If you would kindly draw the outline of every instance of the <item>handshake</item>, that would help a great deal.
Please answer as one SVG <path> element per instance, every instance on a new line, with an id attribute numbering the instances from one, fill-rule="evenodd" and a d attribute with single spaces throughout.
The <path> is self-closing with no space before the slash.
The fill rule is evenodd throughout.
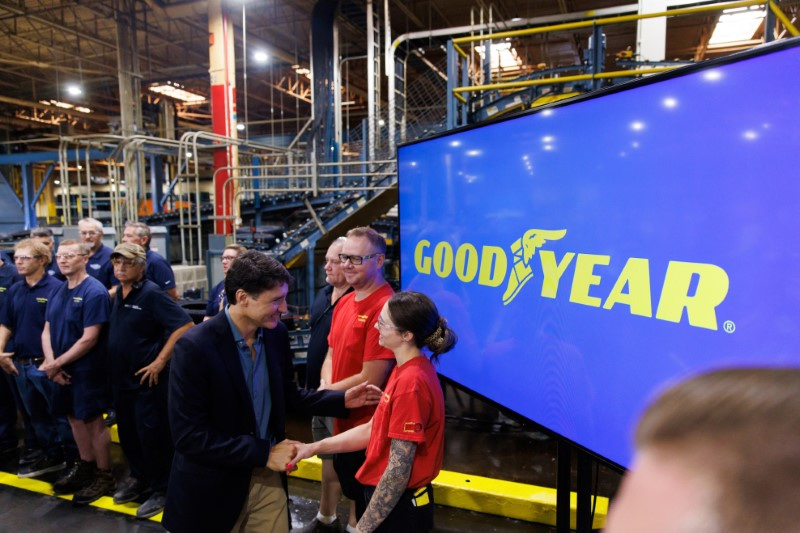
<path id="1" fill-rule="evenodd" d="M 298 441 L 286 439 L 271 447 L 267 467 L 273 471 L 282 472 L 291 472 L 297 469 L 297 464 L 300 460 L 308 458 L 317 454 L 318 443 L 305 444 Z M 345 391 L 344 399 L 345 407 L 350 409 L 377 404 L 383 394 L 380 388 L 366 381 Z"/>
<path id="2" fill-rule="evenodd" d="M 267 466 L 270 469 L 277 472 L 284 472 L 288 473 L 297 469 L 297 464 L 300 460 L 308 458 L 316 455 L 315 447 L 315 443 L 306 444 L 289 439 L 285 439 L 271 448 Z"/>

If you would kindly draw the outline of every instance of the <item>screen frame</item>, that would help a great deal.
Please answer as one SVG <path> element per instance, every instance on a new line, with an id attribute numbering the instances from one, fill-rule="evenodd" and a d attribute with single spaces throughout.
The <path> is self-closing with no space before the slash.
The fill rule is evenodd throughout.
<path id="1" fill-rule="evenodd" d="M 668 71 L 594 91 L 576 97 L 555 102 L 514 114 L 507 115 L 476 124 L 455 128 L 421 139 L 402 143 L 397 146 L 395 156 L 398 166 L 398 192 L 402 178 L 399 168 L 399 152 L 403 148 L 447 137 L 540 113 L 546 110 L 566 107 L 620 92 L 627 91 L 742 61 L 800 46 L 800 36 L 764 44 L 725 56 L 691 64 Z M 437 372 L 439 378 L 460 390 L 468 393 L 520 423 L 549 435 L 588 455 L 611 470 L 621 473 L 628 471 L 626 467 L 533 420 L 522 414 L 487 397 L 445 375 Z M 400 206 L 404 195 L 398 193 L 398 230 L 401 251 L 403 241 L 402 226 L 402 210 Z M 401 289 L 405 290 L 403 279 L 403 269 L 400 268 L 399 278 Z"/>

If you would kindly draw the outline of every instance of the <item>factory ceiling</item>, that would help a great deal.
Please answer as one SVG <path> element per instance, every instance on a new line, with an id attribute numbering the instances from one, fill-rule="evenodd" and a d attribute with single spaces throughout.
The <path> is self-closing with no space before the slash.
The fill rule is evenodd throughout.
<path id="1" fill-rule="evenodd" d="M 145 131 L 157 130 L 157 107 L 164 97 L 148 89 L 153 85 L 169 81 L 206 98 L 201 104 L 176 104 L 179 130 L 210 129 L 209 46 L 208 2 L 179 0 L 0 0 L 0 141 L 83 133 L 114 133 L 119 124 L 119 42 L 122 26 L 135 30 L 135 49 L 127 49 L 137 60 L 131 76 L 140 80 Z M 222 0 L 224 10 L 233 22 L 240 121 L 245 107 L 252 134 L 296 133 L 310 116 L 310 32 L 314 0 Z M 413 32 L 432 32 L 428 38 L 407 39 L 398 47 L 398 57 L 408 57 L 407 79 L 432 75 L 442 78 L 446 63 L 444 48 L 449 37 L 438 35 L 440 29 L 478 26 L 481 22 L 494 24 L 493 32 L 508 30 L 516 19 L 530 19 L 534 22 L 585 19 L 588 12 L 635 13 L 635 1 L 625 5 L 623 0 L 477 0 L 388 0 L 392 38 Z M 368 88 L 365 56 L 367 48 L 366 1 L 340 0 L 337 13 L 341 57 L 346 59 L 342 73 L 349 127 L 364 118 Z M 505 77 L 536 69 L 581 64 L 591 29 L 574 29 L 509 40 L 516 54 L 517 64 Z M 710 12 L 667 19 L 666 60 L 703 60 L 747 46 L 709 48 L 708 41 L 720 12 Z M 632 22 L 604 27 L 607 41 L 606 67 L 611 68 L 617 54 L 637 49 L 637 24 Z M 789 0 L 779 5 L 791 20 L 800 12 L 800 0 Z M 442 105 L 442 94 L 422 91 L 430 106 Z M 702 1 L 691 4 L 685 1 L 666 1 L 670 9 L 710 4 Z M 384 2 L 375 1 L 377 17 L 383 27 Z M 267 62 L 257 62 L 257 52 L 266 52 Z M 81 87 L 81 94 L 70 94 L 70 85 Z M 763 34 L 763 24 L 753 37 L 759 40 Z M 385 102 L 385 85 L 380 99 Z"/>

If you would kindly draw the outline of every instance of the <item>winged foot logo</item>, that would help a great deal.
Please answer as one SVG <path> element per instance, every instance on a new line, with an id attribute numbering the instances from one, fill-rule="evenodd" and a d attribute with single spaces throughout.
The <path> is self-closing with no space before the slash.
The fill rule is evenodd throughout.
<path id="1" fill-rule="evenodd" d="M 464 243 L 454 248 L 448 241 L 441 241 L 434 245 L 428 240 L 417 241 L 414 254 L 415 269 L 421 274 L 448 278 L 454 275 L 461 281 L 491 287 L 506 286 L 501 301 L 507 306 L 519 295 L 523 288 L 541 272 L 540 297 L 555 299 L 558 295 L 560 285 L 569 283 L 569 302 L 608 310 L 618 305 L 627 307 L 631 314 L 679 323 L 685 312 L 690 326 L 718 330 L 716 308 L 726 299 L 729 288 L 729 277 L 725 270 L 715 264 L 678 261 L 669 261 L 653 312 L 653 281 L 650 274 L 650 259 L 638 257 L 628 257 L 609 294 L 598 295 L 598 287 L 603 280 L 603 267 L 612 264 L 611 256 L 594 254 L 567 252 L 558 257 L 554 251 L 545 248 L 548 242 L 561 240 L 567 235 L 567 229 L 530 229 L 510 245 L 511 267 L 505 248 L 485 244 L 479 249 L 471 243 Z M 570 281 L 568 271 L 573 275 Z"/>

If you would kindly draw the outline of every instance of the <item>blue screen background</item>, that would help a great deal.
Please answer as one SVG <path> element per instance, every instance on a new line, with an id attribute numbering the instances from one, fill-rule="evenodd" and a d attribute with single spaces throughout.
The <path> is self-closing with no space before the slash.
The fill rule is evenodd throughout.
<path id="1" fill-rule="evenodd" d="M 629 467 L 635 422 L 656 392 L 678 379 L 717 367 L 759 365 L 799 366 L 800 248 L 797 218 L 800 208 L 798 161 L 800 142 L 800 99 L 796 89 L 800 67 L 800 47 L 794 47 L 734 62 L 399 148 L 401 279 L 404 287 L 429 294 L 460 337 L 457 348 L 440 359 L 439 373 L 617 464 Z M 536 257 L 532 262 L 534 277 L 507 306 L 501 299 L 507 283 L 493 287 L 417 271 L 413 254 L 420 239 L 433 243 L 447 240 L 455 251 L 463 243 L 504 248 L 512 269 L 511 244 L 532 228 L 567 229 L 565 237 L 542 245 L 560 258 L 567 252 L 610 255 L 610 265 L 597 265 L 592 272 L 602 279 L 588 294 L 605 300 L 629 257 L 649 259 L 653 316 L 670 260 L 714 264 L 728 272 L 730 285 L 726 299 L 716 309 L 718 331 L 689 325 L 685 311 L 679 324 L 631 314 L 629 306 L 617 304 L 610 310 L 569 302 L 569 293 L 575 261 L 565 270 L 555 300 L 540 296 L 542 273 Z M 736 328 L 731 334 L 724 329 L 725 322 Z"/>

